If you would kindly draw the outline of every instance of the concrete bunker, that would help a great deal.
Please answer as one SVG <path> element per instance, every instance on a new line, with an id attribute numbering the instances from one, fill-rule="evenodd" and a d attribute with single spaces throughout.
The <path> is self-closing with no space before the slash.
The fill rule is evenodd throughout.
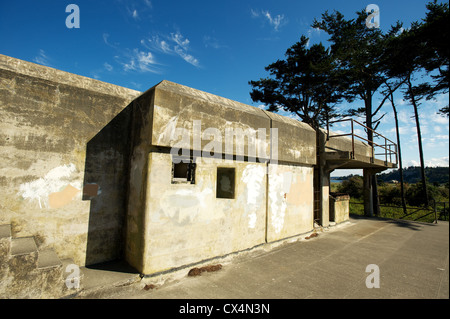
<path id="1" fill-rule="evenodd" d="M 163 81 L 143 94 L 133 102 L 131 126 L 133 130 L 131 144 L 125 257 L 128 262 L 143 274 L 149 275 L 254 247 L 263 244 L 307 232 L 313 230 L 313 193 L 312 189 L 313 167 L 316 162 L 315 131 L 305 124 L 240 103 L 167 81 Z M 293 138 L 296 134 L 304 139 Z"/>
<path id="2" fill-rule="evenodd" d="M 329 173 L 336 168 L 363 168 L 368 175 L 396 165 L 389 162 L 374 160 L 371 145 L 344 137 L 330 137 L 326 130 L 315 131 L 307 124 L 244 104 L 167 81 L 163 81 L 143 93 L 12 58 L 0 55 L 0 96 L 2 121 L 0 150 L 2 155 L 0 189 L 4 195 L 0 200 L 1 224 L 11 224 L 15 236 L 37 236 L 39 248 L 53 248 L 60 258 L 72 258 L 79 267 L 122 258 L 144 275 L 150 275 L 309 232 L 313 229 L 315 219 L 324 227 L 328 226 L 330 218 Z"/>

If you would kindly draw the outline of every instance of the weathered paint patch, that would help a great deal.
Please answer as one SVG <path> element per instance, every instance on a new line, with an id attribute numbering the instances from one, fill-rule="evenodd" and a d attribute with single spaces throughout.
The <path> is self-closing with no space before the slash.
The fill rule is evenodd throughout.
<path id="1" fill-rule="evenodd" d="M 248 217 L 248 227 L 252 229 L 255 228 L 257 220 L 257 211 L 264 201 L 263 198 L 265 191 L 264 187 L 265 167 L 260 165 L 248 165 L 244 170 L 241 180 L 246 186 L 246 213 Z"/>
<path id="2" fill-rule="evenodd" d="M 88 184 L 84 185 L 83 190 L 83 196 L 90 197 L 94 197 L 100 194 L 101 192 L 98 184 L 91 183 L 93 184 Z"/>
<path id="3" fill-rule="evenodd" d="M 201 207 L 205 207 L 206 197 L 210 196 L 213 192 L 211 188 L 206 188 L 199 192 L 196 190 L 187 189 L 171 190 L 165 192 L 160 201 L 161 210 L 153 214 L 152 221 L 159 221 L 162 219 L 167 219 L 176 225 L 180 226 L 194 222 L 198 217 Z"/>
<path id="4" fill-rule="evenodd" d="M 159 135 L 158 140 L 158 144 L 167 144 L 171 141 L 175 140 L 176 138 L 175 134 L 176 132 L 178 120 L 179 115 L 176 116 L 171 118 L 167 123 L 162 130 L 162 133 Z"/>
<path id="5" fill-rule="evenodd" d="M 73 199 L 73 198 L 81 191 L 76 188 L 72 186 L 69 183 L 61 192 L 57 192 L 49 194 L 48 199 L 49 204 L 50 208 L 59 208 L 64 206 L 70 203 Z"/>
<path id="6" fill-rule="evenodd" d="M 292 172 L 288 172 L 278 173 L 276 167 L 275 170 L 270 176 L 269 191 L 269 195 L 271 211 L 271 224 L 274 228 L 276 235 L 280 233 L 284 226 L 284 223 L 287 205 L 287 199 L 286 197 L 290 190 L 293 178 Z"/>
<path id="7" fill-rule="evenodd" d="M 67 198 L 71 197 L 71 201 L 75 195 L 71 196 L 74 187 L 72 186 L 64 192 L 64 190 L 69 185 L 73 178 L 71 178 L 76 169 L 75 164 L 65 165 L 59 166 L 51 170 L 42 178 L 40 178 L 32 182 L 26 183 L 20 185 L 18 195 L 25 199 L 38 202 L 40 208 L 51 207 L 49 200 L 49 196 L 54 193 L 62 193 L 52 195 L 52 204 L 57 206 L 67 201 Z"/>

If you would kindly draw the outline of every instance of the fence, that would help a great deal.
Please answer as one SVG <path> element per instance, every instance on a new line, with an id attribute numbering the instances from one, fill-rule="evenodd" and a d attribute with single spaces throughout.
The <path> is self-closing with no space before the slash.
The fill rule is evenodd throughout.
<path id="1" fill-rule="evenodd" d="M 380 204 L 380 217 L 418 221 L 432 222 L 436 223 L 440 220 L 445 221 L 449 221 L 449 202 L 439 201 L 432 201 L 430 206 L 416 207 L 406 206 L 407 213 L 405 214 L 402 206 L 389 204 Z M 363 205 L 363 203 L 354 201 L 350 201 L 350 205 Z"/>

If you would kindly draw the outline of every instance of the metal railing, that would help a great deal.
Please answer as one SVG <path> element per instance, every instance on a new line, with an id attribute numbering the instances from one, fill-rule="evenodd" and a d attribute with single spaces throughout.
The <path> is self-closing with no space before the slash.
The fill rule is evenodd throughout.
<path id="1" fill-rule="evenodd" d="M 397 148 L 397 144 L 380 134 L 374 130 L 359 122 L 355 120 L 350 118 L 351 119 L 345 119 L 327 122 L 327 141 L 331 138 L 336 137 L 351 136 L 352 144 L 352 159 L 355 159 L 355 138 L 357 138 L 368 143 L 368 144 L 372 149 L 372 162 L 375 157 L 381 155 L 386 163 L 391 162 L 389 163 L 398 164 Z M 351 133 L 342 134 L 330 135 L 330 124 L 342 122 L 346 122 L 350 120 L 351 129 Z M 371 131 L 373 136 L 373 140 L 371 141 L 366 137 L 361 136 L 356 134 L 355 130 L 355 126 L 359 126 L 363 128 L 366 132 Z M 385 141 L 383 143 L 376 143 L 374 138 L 379 138 Z M 375 153 L 375 148 L 378 147 L 382 149 L 381 153 Z M 395 157 L 395 162 L 392 161 L 393 157 Z"/>

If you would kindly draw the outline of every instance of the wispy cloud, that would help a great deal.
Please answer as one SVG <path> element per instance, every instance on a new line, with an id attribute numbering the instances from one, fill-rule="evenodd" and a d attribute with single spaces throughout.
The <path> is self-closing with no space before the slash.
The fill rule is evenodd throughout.
<path id="1" fill-rule="evenodd" d="M 128 17 L 132 17 L 135 20 L 141 20 L 141 17 L 144 17 L 149 14 L 150 10 L 153 9 L 152 2 L 149 0 L 127 0 L 125 3 L 125 11 Z"/>
<path id="2" fill-rule="evenodd" d="M 286 24 L 287 20 L 283 14 L 279 14 L 275 16 L 272 15 L 269 11 L 265 10 L 255 10 L 251 9 L 251 16 L 254 18 L 262 18 L 266 21 L 273 27 L 275 31 L 278 31 L 280 27 Z"/>
<path id="3" fill-rule="evenodd" d="M 178 31 L 165 36 L 154 36 L 150 39 L 141 40 L 141 44 L 148 49 L 158 52 L 171 55 L 175 55 L 181 57 L 185 61 L 197 67 L 201 66 L 199 60 L 190 53 L 190 43 L 189 39 L 185 37 Z"/>
<path id="4" fill-rule="evenodd" d="M 219 43 L 218 39 L 214 37 L 208 36 L 204 36 L 203 38 L 203 42 L 206 48 L 215 48 L 213 49 L 227 48 L 227 46 Z"/>
<path id="5" fill-rule="evenodd" d="M 102 35 L 103 41 L 105 44 L 113 48 L 117 49 L 118 45 L 117 43 L 113 44 L 109 42 L 109 37 L 111 36 L 107 33 L 103 33 Z"/>
<path id="6" fill-rule="evenodd" d="M 151 50 L 142 50 L 138 48 L 135 48 L 131 50 L 128 48 L 122 48 L 116 43 L 112 44 L 109 40 L 110 35 L 107 33 L 103 33 L 103 40 L 105 44 L 115 49 L 116 53 L 114 57 L 116 63 L 120 65 L 125 72 L 132 71 L 143 72 L 162 73 L 155 58 Z M 115 68 L 110 64 L 106 62 L 103 65 L 103 70 L 111 72 Z"/>
<path id="7" fill-rule="evenodd" d="M 109 63 L 105 62 L 104 65 L 103 65 L 106 70 L 111 72 L 113 69 L 113 68 Z"/>
<path id="8" fill-rule="evenodd" d="M 121 63 L 124 71 L 132 71 L 145 72 L 160 73 L 160 70 L 155 66 L 157 63 L 154 58 L 151 52 L 147 52 L 141 51 L 136 48 L 129 54 L 127 62 Z"/>
<path id="9" fill-rule="evenodd" d="M 427 160 L 425 160 L 425 166 L 430 167 L 448 167 L 449 165 L 449 157 L 443 157 L 441 158 L 434 158 Z M 416 160 L 410 160 L 406 162 L 406 167 L 415 166 L 420 166 L 420 162 Z"/>
<path id="10" fill-rule="evenodd" d="M 152 7 L 152 4 L 150 0 L 144 0 L 144 4 L 149 8 L 152 9 L 153 5 Z"/>
<path id="11" fill-rule="evenodd" d="M 48 61 L 50 60 L 43 49 L 40 49 L 39 52 L 39 54 L 33 58 L 33 61 L 39 64 L 47 66 L 51 66 L 50 62 Z"/>
<path id="12" fill-rule="evenodd" d="M 321 32 L 322 31 L 318 28 L 309 28 L 306 33 L 308 34 L 306 35 L 308 38 L 307 47 L 311 46 L 310 45 L 310 41 L 312 38 L 319 37 Z"/>

